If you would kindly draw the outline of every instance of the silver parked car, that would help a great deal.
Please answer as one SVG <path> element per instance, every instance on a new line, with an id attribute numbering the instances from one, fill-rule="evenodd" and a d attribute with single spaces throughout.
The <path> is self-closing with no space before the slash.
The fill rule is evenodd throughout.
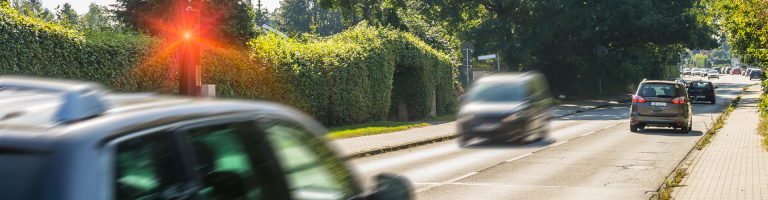
<path id="1" fill-rule="evenodd" d="M 707 74 L 707 76 L 709 79 L 714 78 L 718 78 L 719 80 L 719 72 L 716 70 L 709 70 Z"/>

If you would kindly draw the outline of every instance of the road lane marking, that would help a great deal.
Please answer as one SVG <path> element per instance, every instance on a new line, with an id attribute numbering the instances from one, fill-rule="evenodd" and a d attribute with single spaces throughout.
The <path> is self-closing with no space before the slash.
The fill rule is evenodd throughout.
<path id="1" fill-rule="evenodd" d="M 510 159 L 504 162 L 511 162 L 518 159 L 528 156 L 534 154 L 532 153 L 528 153 L 526 154 L 525 154 L 521 156 L 519 156 L 515 158 Z"/>
<path id="2" fill-rule="evenodd" d="M 422 192 L 430 189 L 436 187 L 451 183 L 464 178 L 480 173 L 478 172 L 472 172 L 470 173 L 465 175 L 437 184 L 433 184 L 425 188 L 420 189 L 414 192 L 414 194 Z"/>
<path id="3" fill-rule="evenodd" d="M 581 135 L 581 136 L 585 136 L 601 131 L 612 128 L 621 124 L 624 122 L 627 122 L 631 120 L 625 120 L 627 121 L 620 122 L 616 124 L 612 125 L 602 129 L 594 131 Z"/>
<path id="4" fill-rule="evenodd" d="M 568 142 L 568 140 L 564 141 L 548 146 L 549 147 L 554 147 L 562 144 Z"/>

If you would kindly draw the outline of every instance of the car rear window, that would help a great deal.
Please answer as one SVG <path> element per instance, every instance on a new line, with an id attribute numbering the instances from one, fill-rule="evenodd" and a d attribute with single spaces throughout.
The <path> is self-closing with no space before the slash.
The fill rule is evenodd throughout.
<path id="1" fill-rule="evenodd" d="M 0 148 L 0 192 L 3 200 L 18 200 L 33 199 L 34 194 L 39 188 L 42 185 L 40 180 L 43 176 L 42 175 L 45 159 L 44 155 L 4 149 Z"/>
<path id="2" fill-rule="evenodd" d="M 682 96 L 680 85 L 676 84 L 641 84 L 640 88 L 637 95 L 644 97 L 654 97 L 665 98 Z"/>
<path id="3" fill-rule="evenodd" d="M 691 85 L 692 88 L 701 89 L 706 89 L 711 88 L 711 83 L 705 82 L 695 82 L 691 83 Z"/>

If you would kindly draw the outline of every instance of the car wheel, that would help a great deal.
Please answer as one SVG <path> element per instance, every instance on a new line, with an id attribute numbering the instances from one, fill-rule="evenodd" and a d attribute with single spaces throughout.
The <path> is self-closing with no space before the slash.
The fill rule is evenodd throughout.
<path id="1" fill-rule="evenodd" d="M 637 132 L 638 131 L 638 127 L 635 125 L 630 125 L 630 131 L 633 132 Z"/>

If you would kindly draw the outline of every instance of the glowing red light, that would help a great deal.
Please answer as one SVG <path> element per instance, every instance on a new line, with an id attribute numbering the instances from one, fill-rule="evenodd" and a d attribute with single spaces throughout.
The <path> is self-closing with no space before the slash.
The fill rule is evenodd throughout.
<path id="1" fill-rule="evenodd" d="M 632 102 L 642 103 L 645 103 L 646 101 L 646 99 L 640 96 L 635 95 L 634 97 L 633 95 Z"/>
<path id="2" fill-rule="evenodd" d="M 671 100 L 672 105 L 673 104 L 681 104 L 685 103 L 685 98 L 683 97 L 677 97 Z"/>

